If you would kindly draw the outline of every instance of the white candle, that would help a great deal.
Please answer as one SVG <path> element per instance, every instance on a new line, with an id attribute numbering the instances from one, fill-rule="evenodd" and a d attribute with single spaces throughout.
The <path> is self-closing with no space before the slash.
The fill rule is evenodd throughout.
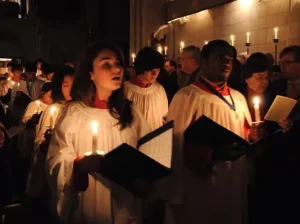
<path id="1" fill-rule="evenodd" d="M 50 128 L 53 129 L 54 127 L 54 114 L 56 110 L 56 107 L 54 106 L 52 106 L 50 110 Z"/>
<path id="2" fill-rule="evenodd" d="M 235 42 L 235 36 L 233 35 L 230 36 L 231 41 L 231 45 L 234 46 Z"/>
<path id="3" fill-rule="evenodd" d="M 166 47 L 164 48 L 165 52 L 165 56 L 167 56 L 167 53 L 168 47 Z"/>
<path id="4" fill-rule="evenodd" d="M 99 125 L 97 121 L 93 120 L 91 123 L 92 135 L 93 136 L 92 141 L 92 154 L 97 154 L 97 146 L 98 148 L 97 143 L 98 133 Z"/>
<path id="5" fill-rule="evenodd" d="M 278 39 L 278 28 L 276 28 L 278 27 L 274 28 L 274 39 Z"/>
<path id="6" fill-rule="evenodd" d="M 247 35 L 247 42 L 245 43 L 250 43 L 250 33 L 249 32 L 245 35 Z"/>
<path id="7" fill-rule="evenodd" d="M 40 101 L 38 100 L 36 101 L 37 107 L 36 113 L 39 114 Z"/>
<path id="8" fill-rule="evenodd" d="M 259 97 L 255 97 L 253 98 L 254 108 L 255 118 L 255 122 L 260 122 L 261 120 L 260 115 L 259 100 L 260 102 Z"/>
<path id="9" fill-rule="evenodd" d="M 15 82 L 13 81 L 11 82 L 14 87 L 15 83 Z"/>
<path id="10" fill-rule="evenodd" d="M 135 61 L 135 58 L 136 56 L 133 52 L 132 57 L 132 63 L 136 62 Z"/>

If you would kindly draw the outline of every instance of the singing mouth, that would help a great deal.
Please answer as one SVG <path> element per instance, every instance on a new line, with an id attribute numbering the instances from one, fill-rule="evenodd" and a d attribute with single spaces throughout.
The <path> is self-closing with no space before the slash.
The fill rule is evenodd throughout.
<path id="1" fill-rule="evenodd" d="M 116 77 L 112 78 L 112 80 L 119 81 L 121 80 L 121 77 Z"/>

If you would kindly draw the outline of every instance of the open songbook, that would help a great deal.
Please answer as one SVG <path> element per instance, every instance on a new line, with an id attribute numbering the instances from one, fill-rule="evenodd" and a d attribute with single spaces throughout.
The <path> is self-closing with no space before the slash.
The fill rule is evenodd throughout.
<path id="1" fill-rule="evenodd" d="M 286 97 L 278 95 L 277 95 L 271 106 L 268 111 L 264 118 L 265 120 L 278 122 L 281 118 L 287 118 L 292 121 L 294 121 L 298 119 L 300 115 L 300 101 L 297 101 L 291 98 Z"/>
<path id="2" fill-rule="evenodd" d="M 101 163 L 101 167 L 99 173 L 107 178 L 123 187 L 138 196 L 143 197 L 147 195 L 147 190 L 140 188 L 146 188 L 159 179 L 169 176 L 171 172 L 172 147 L 173 143 L 173 121 L 172 121 L 141 138 L 138 142 L 137 149 L 125 143 L 114 149 L 105 155 Z"/>
<path id="3" fill-rule="evenodd" d="M 204 115 L 203 114 L 200 118 L 189 127 L 187 129 L 184 134 L 184 141 L 188 144 L 193 143 L 197 143 L 213 147 L 214 149 L 218 149 L 218 146 L 227 145 L 231 145 L 235 144 L 236 145 L 235 149 L 242 152 L 245 154 L 251 153 L 251 148 L 257 144 L 262 143 L 265 141 L 269 141 L 277 136 L 281 134 L 281 130 L 275 132 L 263 139 L 255 142 L 251 143 L 222 126 L 212 120 Z"/>

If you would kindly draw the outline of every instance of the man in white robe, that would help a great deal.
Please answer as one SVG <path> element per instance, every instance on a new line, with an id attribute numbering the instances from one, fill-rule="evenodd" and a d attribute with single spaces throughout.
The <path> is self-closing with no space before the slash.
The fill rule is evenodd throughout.
<path id="1" fill-rule="evenodd" d="M 247 162 L 245 156 L 241 156 L 238 160 L 234 161 L 230 159 L 234 154 L 232 150 L 225 151 L 230 161 L 223 161 L 222 156 L 218 154 L 218 150 L 213 150 L 212 146 L 196 145 L 190 146 L 184 145 L 184 132 L 190 125 L 204 115 L 241 137 L 246 139 L 249 133 L 249 129 L 244 127 L 250 127 L 252 121 L 245 98 L 237 91 L 228 87 L 226 81 L 232 69 L 233 55 L 231 46 L 226 42 L 222 40 L 218 40 L 208 43 L 203 49 L 202 54 L 201 75 L 199 81 L 180 90 L 174 97 L 169 109 L 167 120 L 174 120 L 174 137 L 173 168 L 175 172 L 174 183 L 173 212 L 174 220 L 169 223 L 179 224 L 194 223 L 217 224 L 223 223 L 238 224 L 242 224 L 247 223 Z"/>
<path id="2" fill-rule="evenodd" d="M 133 77 L 128 81 L 124 85 L 127 98 L 132 101 L 135 105 L 142 113 L 144 117 L 149 124 L 152 130 L 154 130 L 160 127 L 164 124 L 166 116 L 168 112 L 168 99 L 164 88 L 156 80 L 160 72 L 160 68 L 162 68 L 164 64 L 164 60 L 162 55 L 154 49 L 148 47 L 141 50 L 138 54 L 135 61 L 135 68 L 137 76 Z"/>

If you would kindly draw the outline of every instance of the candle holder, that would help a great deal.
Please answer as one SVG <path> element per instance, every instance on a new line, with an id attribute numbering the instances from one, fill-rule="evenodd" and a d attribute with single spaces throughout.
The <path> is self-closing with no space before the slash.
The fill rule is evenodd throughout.
<path id="1" fill-rule="evenodd" d="M 275 65 L 277 65 L 277 60 L 278 46 L 277 47 L 279 40 L 279 38 L 275 38 L 273 39 L 275 50 L 275 63 L 274 61 Z"/>
<path id="2" fill-rule="evenodd" d="M 245 43 L 246 48 L 247 46 L 247 56 L 249 56 L 250 52 L 250 48 L 251 44 L 252 43 L 249 42 Z"/>

